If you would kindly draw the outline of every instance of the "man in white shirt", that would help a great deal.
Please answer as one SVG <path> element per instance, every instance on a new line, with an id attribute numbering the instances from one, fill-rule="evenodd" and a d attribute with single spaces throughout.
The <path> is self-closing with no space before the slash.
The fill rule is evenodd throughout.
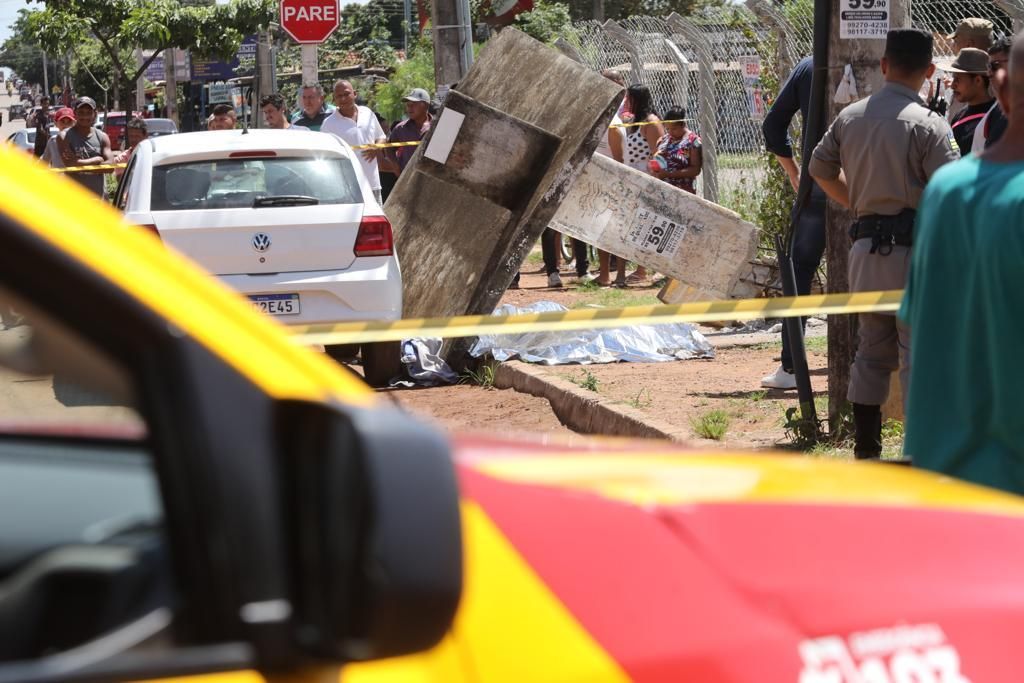
<path id="1" fill-rule="evenodd" d="M 331 133 L 353 146 L 372 144 L 380 144 L 386 142 L 386 136 L 375 115 L 368 107 L 357 105 L 355 92 L 351 82 L 339 79 L 334 86 L 335 111 L 325 119 L 321 127 L 321 132 Z M 359 159 L 378 203 L 382 203 L 380 178 L 378 168 L 378 160 L 383 150 L 371 149 L 360 150 Z"/>

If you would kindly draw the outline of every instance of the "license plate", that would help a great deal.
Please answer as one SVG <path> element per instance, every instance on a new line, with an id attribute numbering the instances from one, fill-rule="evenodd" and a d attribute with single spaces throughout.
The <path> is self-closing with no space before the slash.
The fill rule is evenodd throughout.
<path id="1" fill-rule="evenodd" d="M 301 313 L 299 295 L 295 293 L 282 294 L 250 295 L 249 298 L 254 308 L 264 313 L 275 316 L 297 315 Z"/>

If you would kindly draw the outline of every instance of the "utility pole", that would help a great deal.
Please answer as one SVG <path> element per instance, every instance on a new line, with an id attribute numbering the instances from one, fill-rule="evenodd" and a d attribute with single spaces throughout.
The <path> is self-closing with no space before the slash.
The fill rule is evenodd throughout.
<path id="1" fill-rule="evenodd" d="M 412 0 L 404 0 L 403 6 L 404 14 L 404 31 L 403 48 L 406 53 L 407 58 L 408 57 L 409 43 L 409 38 L 411 30 L 412 18 Z"/>
<path id="2" fill-rule="evenodd" d="M 829 0 L 833 3 L 830 33 L 829 85 L 827 90 L 829 107 L 828 121 L 833 121 L 845 105 L 836 103 L 832 97 L 842 81 L 845 65 L 850 64 L 853 69 L 859 96 L 864 98 L 879 91 L 883 83 L 879 62 L 884 52 L 885 42 L 884 33 L 868 38 L 843 38 L 840 34 L 851 27 L 842 18 L 852 16 L 862 4 L 856 0 Z M 856 348 L 857 321 L 854 315 L 835 315 L 828 318 L 828 373 L 830 430 L 834 434 L 841 423 L 841 411 L 847 403 L 846 395 L 850 379 L 850 369 Z M 848 256 L 851 245 L 848 230 L 853 221 L 853 213 L 829 200 L 826 221 L 827 239 L 826 256 L 828 293 L 849 293 Z M 910 27 L 910 0 L 887 0 L 889 29 Z"/>
<path id="3" fill-rule="evenodd" d="M 141 113 L 145 108 L 145 75 L 141 73 L 136 82 L 135 110 Z M 137 62 L 137 66 L 141 67 L 144 62 L 143 52 L 141 48 L 136 48 L 135 55 Z M 130 111 L 125 120 L 131 119 Z"/>
<path id="4" fill-rule="evenodd" d="M 318 58 L 317 54 L 318 48 L 318 44 L 301 44 L 301 57 L 302 85 L 316 83 L 318 83 Z"/>
<path id="5" fill-rule="evenodd" d="M 174 48 L 168 48 L 165 52 L 164 58 L 165 68 L 165 97 L 166 117 L 174 121 L 175 125 L 180 128 L 180 124 L 177 106 L 177 50 Z"/>
<path id="6" fill-rule="evenodd" d="M 435 82 L 438 90 L 446 92 L 447 88 L 461 80 L 468 71 L 472 63 L 472 37 L 468 0 L 432 0 L 432 17 L 431 28 L 434 50 Z"/>
<path id="7" fill-rule="evenodd" d="M 48 67 L 48 60 L 47 55 L 44 50 L 42 54 L 43 68 L 43 95 L 49 98 L 50 94 L 49 80 Z"/>
<path id="8" fill-rule="evenodd" d="M 272 44 L 273 38 L 269 30 L 263 33 L 258 34 L 255 67 L 253 77 L 254 92 L 252 105 L 254 114 L 253 127 L 260 128 L 263 122 L 259 112 L 259 103 L 262 97 L 277 92 L 273 77 L 273 48 Z"/>

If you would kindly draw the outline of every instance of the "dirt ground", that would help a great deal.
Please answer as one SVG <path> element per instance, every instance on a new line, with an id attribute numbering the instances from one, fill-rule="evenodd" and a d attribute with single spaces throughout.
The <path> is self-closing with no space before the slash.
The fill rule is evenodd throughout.
<path id="1" fill-rule="evenodd" d="M 573 432 L 561 424 L 552 411 L 547 400 L 509 390 L 500 390 L 467 384 L 453 386 L 410 389 L 389 389 L 380 391 L 404 409 L 440 424 L 450 431 L 464 433 L 473 432 L 499 436 L 508 436 L 518 434 L 573 436 Z"/>
<path id="2" fill-rule="evenodd" d="M 701 441 L 703 446 L 720 446 L 726 448 L 779 448 L 789 444 L 784 427 L 786 409 L 797 406 L 796 391 L 765 390 L 760 387 L 759 379 L 778 366 L 781 346 L 773 341 L 753 345 L 718 348 L 714 359 L 677 361 L 664 363 L 622 363 L 599 365 L 550 367 L 548 371 L 613 400 L 620 402 L 681 430 L 689 430 L 694 441 Z M 819 351 L 809 351 L 808 358 L 816 400 L 824 408 L 827 404 L 827 359 L 823 346 Z M 712 428 L 708 431 L 720 438 L 710 439 L 702 435 L 702 425 L 724 424 L 720 435 Z"/>
<path id="3" fill-rule="evenodd" d="M 793 447 L 786 429 L 786 410 L 797 406 L 796 391 L 762 390 L 759 379 L 778 368 L 781 346 L 779 333 L 733 334 L 702 325 L 698 328 L 716 348 L 715 360 L 691 360 L 662 363 L 552 366 L 545 371 L 565 378 L 602 396 L 639 410 L 657 420 L 690 433 L 695 444 L 712 448 L 773 449 Z M 383 392 L 404 408 L 434 420 L 450 430 L 508 434 L 551 434 L 560 438 L 573 433 L 558 422 L 545 399 L 468 384 L 450 387 L 408 390 L 394 389 Z M 568 268 L 562 268 L 563 289 L 550 289 L 537 253 L 524 265 L 520 289 L 507 291 L 501 302 L 522 306 L 538 301 L 553 301 L 569 308 L 622 306 L 657 303 L 658 286 L 651 282 L 622 289 L 578 284 Z M 808 356 L 819 419 L 827 416 L 827 353 L 824 324 L 816 322 L 808 333 Z M 898 426 L 886 432 L 886 452 L 898 453 L 902 436 Z M 818 446 L 813 453 L 829 457 L 850 457 L 848 449 Z"/>

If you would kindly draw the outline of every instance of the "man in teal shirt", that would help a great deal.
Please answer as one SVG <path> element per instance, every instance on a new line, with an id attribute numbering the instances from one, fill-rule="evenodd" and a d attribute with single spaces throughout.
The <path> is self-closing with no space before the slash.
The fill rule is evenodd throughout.
<path id="1" fill-rule="evenodd" d="M 997 79 L 1000 104 L 1010 120 L 1002 139 L 983 153 L 945 166 L 932 177 L 919 206 L 910 274 L 900 316 L 912 329 L 912 365 L 908 399 L 905 453 L 912 457 L 914 465 L 1024 495 L 1024 363 L 1020 351 L 1024 330 L 1024 287 L 1020 286 L 1024 263 L 1024 40 L 1017 38 L 1012 46 L 1008 74 Z"/>

